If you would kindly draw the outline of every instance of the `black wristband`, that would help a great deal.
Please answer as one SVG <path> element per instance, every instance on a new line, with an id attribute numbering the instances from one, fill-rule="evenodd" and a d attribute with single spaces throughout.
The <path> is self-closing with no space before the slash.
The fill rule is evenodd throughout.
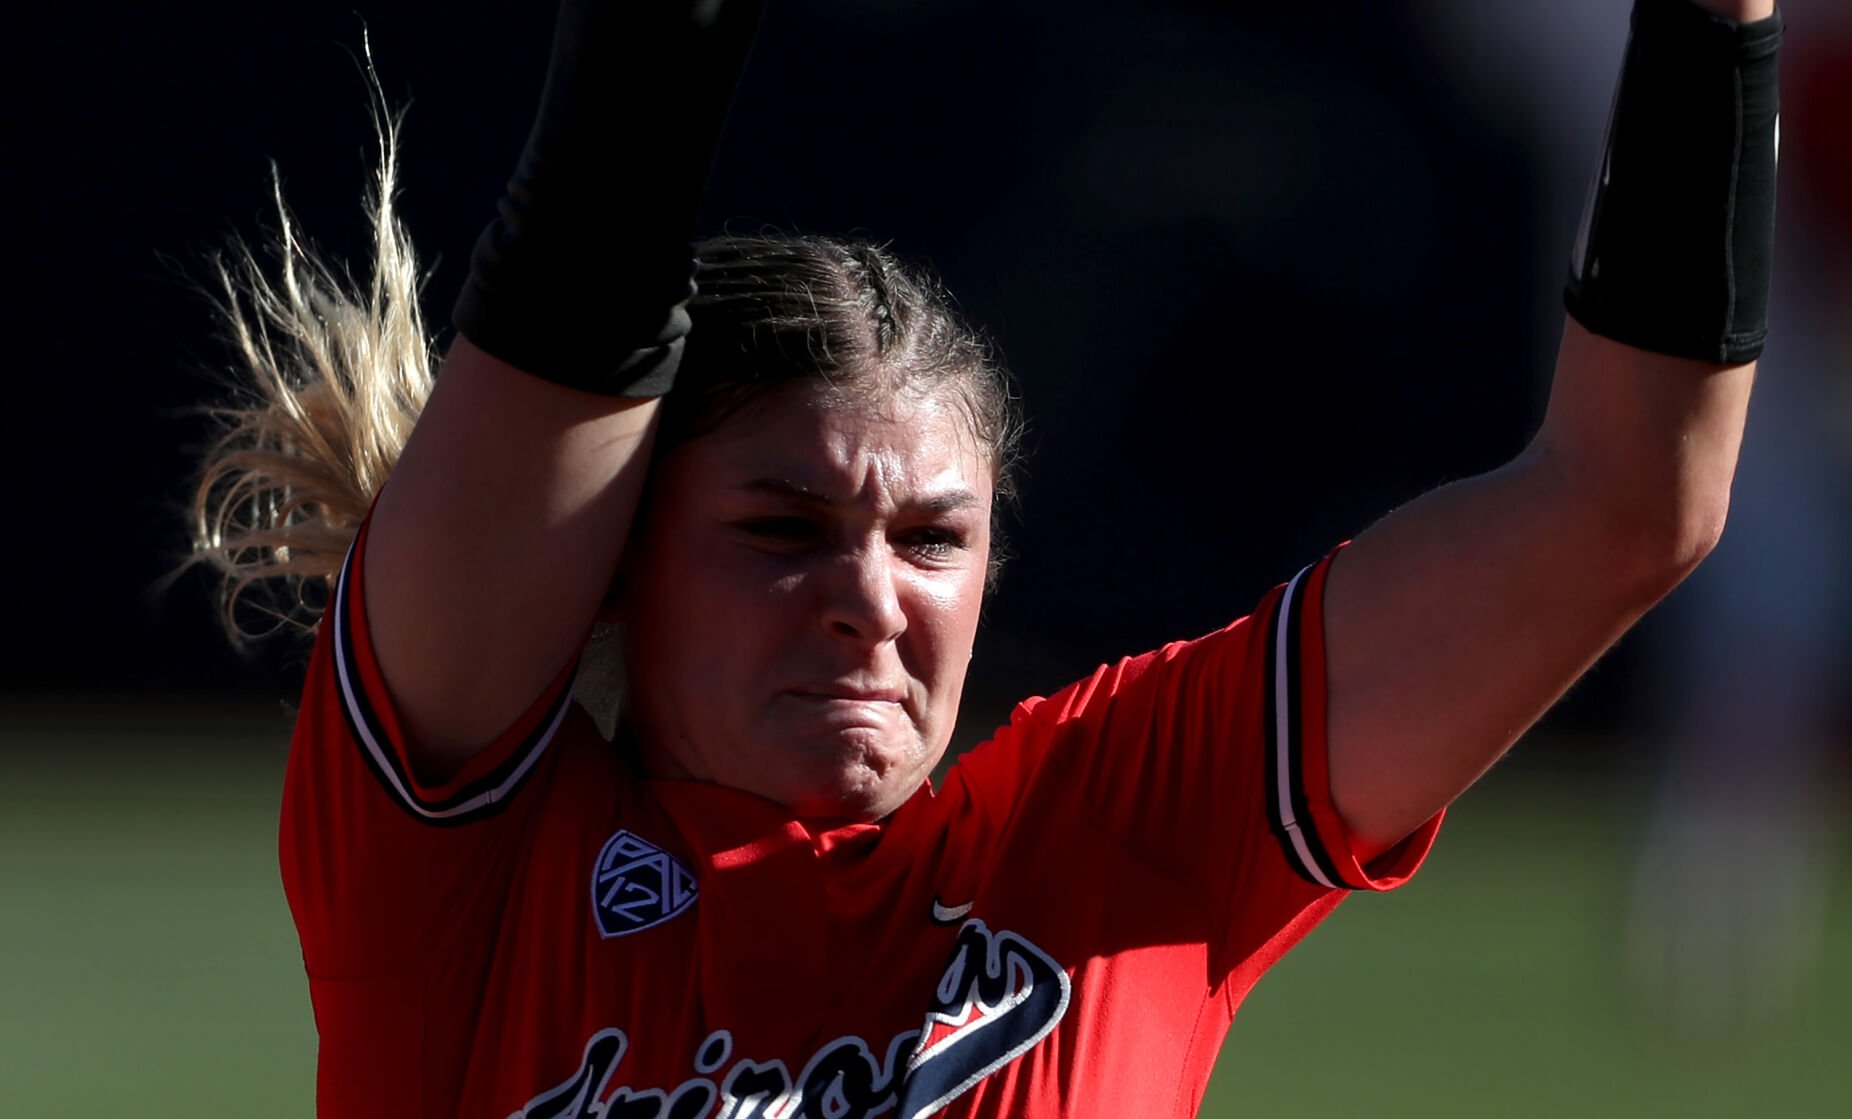
<path id="1" fill-rule="evenodd" d="M 533 375 L 580 390 L 623 396 L 661 395 L 671 386 L 688 327 L 687 306 L 695 263 L 688 243 L 713 154 L 758 22 L 762 0 L 564 0 L 557 22 L 545 90 L 522 156 L 494 220 L 476 243 L 470 275 L 452 313 L 455 327 L 481 349 Z"/>
<path id="2" fill-rule="evenodd" d="M 1564 298 L 1568 313 L 1591 331 L 1646 350 L 1724 364 L 1755 361 L 1765 342 L 1773 254 L 1779 107 L 1778 51 L 1783 25 L 1779 15 L 1744 24 L 1714 14 L 1687 0 L 1636 0 L 1629 41 L 1602 158 L 1578 236 Z"/>

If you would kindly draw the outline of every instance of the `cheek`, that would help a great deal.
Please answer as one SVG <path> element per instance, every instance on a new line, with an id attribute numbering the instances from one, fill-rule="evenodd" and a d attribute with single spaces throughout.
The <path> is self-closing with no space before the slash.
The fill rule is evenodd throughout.
<path id="1" fill-rule="evenodd" d="M 912 624 L 918 626 L 921 636 L 931 645 L 931 658 L 943 672 L 962 674 L 968 662 L 982 611 L 984 582 L 981 573 L 974 577 L 963 574 L 956 580 L 932 580 L 917 588 L 918 609 Z"/>

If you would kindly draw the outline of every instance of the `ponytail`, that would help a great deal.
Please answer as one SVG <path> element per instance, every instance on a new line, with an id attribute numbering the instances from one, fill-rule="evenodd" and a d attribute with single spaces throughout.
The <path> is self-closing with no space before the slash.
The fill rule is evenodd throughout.
<path id="1" fill-rule="evenodd" d="M 405 444 L 434 384 L 435 354 L 417 302 L 422 281 L 412 246 L 395 210 L 399 116 L 376 108 L 380 157 L 377 179 L 364 201 L 372 229 L 373 255 L 364 284 L 329 264 L 302 240 L 276 183 L 278 232 L 269 248 L 274 274 L 243 241 L 215 259 L 217 316 L 234 356 L 233 401 L 210 410 L 218 428 L 190 502 L 191 560 L 212 567 L 220 577 L 220 616 L 235 644 L 286 629 L 313 630 L 347 549 Z"/>

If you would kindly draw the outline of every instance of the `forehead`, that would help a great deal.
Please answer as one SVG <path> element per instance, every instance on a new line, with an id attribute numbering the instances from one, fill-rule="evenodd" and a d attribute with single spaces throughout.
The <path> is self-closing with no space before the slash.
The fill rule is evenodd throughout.
<path id="1" fill-rule="evenodd" d="M 947 393 L 883 393 L 870 400 L 821 385 L 792 384 L 769 391 L 713 431 L 679 448 L 675 456 L 701 472 L 707 481 L 735 488 L 776 480 L 836 501 L 869 500 L 897 504 L 929 499 L 952 490 L 970 491 L 988 505 L 992 483 L 991 467 L 960 404 Z"/>

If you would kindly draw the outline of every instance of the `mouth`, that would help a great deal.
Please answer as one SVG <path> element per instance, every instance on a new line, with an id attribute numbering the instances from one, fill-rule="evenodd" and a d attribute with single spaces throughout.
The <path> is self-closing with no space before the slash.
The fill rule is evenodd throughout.
<path id="1" fill-rule="evenodd" d="M 896 689 L 826 684 L 805 686 L 789 690 L 785 694 L 792 708 L 806 724 L 835 731 L 862 729 L 890 733 L 911 721 L 905 691 Z"/>
<path id="2" fill-rule="evenodd" d="M 889 704 L 900 705 L 905 703 L 907 692 L 903 689 L 832 684 L 801 686 L 789 692 L 798 698 L 822 702 L 837 701 L 852 703 Z"/>

